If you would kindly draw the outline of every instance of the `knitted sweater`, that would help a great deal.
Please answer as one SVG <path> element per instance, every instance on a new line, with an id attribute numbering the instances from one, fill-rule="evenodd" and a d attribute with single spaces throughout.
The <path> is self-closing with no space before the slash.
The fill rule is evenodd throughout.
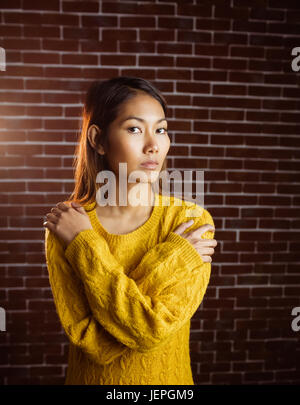
<path id="1" fill-rule="evenodd" d="M 58 237 L 46 227 L 45 232 L 45 251 L 50 283 L 57 313 L 63 328 L 69 340 L 68 366 L 64 385 L 194 385 L 189 349 L 190 320 L 197 310 L 202 301 L 208 285 L 212 264 L 204 262 L 198 252 L 188 240 L 173 232 L 182 223 L 194 218 L 194 223 L 186 232 L 207 223 L 215 225 L 208 211 L 196 204 L 170 196 L 155 193 L 155 202 L 150 217 L 142 226 L 127 234 L 112 234 L 107 232 L 98 219 L 96 212 L 96 202 L 84 206 L 93 228 L 79 232 L 65 249 Z M 209 239 L 214 237 L 214 232 L 206 232 L 201 238 Z"/>

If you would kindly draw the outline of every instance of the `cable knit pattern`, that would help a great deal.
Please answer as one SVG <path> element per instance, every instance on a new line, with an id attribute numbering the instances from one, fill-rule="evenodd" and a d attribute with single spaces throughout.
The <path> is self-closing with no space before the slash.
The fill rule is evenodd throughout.
<path id="1" fill-rule="evenodd" d="M 210 278 L 211 264 L 203 262 L 201 257 L 191 243 L 181 236 L 173 232 L 180 224 L 191 219 L 195 221 L 188 231 L 207 223 L 215 225 L 208 211 L 196 204 L 173 197 L 155 194 L 155 203 L 150 217 L 142 226 L 127 234 L 110 234 L 101 224 L 96 213 L 96 202 L 84 206 L 93 228 L 81 231 L 65 249 L 59 238 L 46 228 L 45 233 L 45 251 L 50 283 L 57 312 L 63 328 L 70 342 L 67 374 L 65 384 L 116 385 L 193 385 L 189 348 L 190 320 L 202 302 Z M 215 233 L 207 232 L 201 237 L 204 239 L 213 238 Z"/>

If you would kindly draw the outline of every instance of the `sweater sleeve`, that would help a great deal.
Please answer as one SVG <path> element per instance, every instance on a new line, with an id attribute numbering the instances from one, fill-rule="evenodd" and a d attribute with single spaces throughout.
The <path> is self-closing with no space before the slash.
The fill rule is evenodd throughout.
<path id="1" fill-rule="evenodd" d="M 75 345 L 79 347 L 95 362 L 99 364 L 108 364 L 129 349 L 117 340 L 104 329 L 94 317 L 91 311 L 87 300 L 82 282 L 68 262 L 65 257 L 63 245 L 57 236 L 46 228 L 45 233 L 45 252 L 50 284 L 57 313 L 63 328 L 70 341 Z"/>
<path id="2" fill-rule="evenodd" d="M 181 236 L 171 231 L 164 242 L 157 244 L 145 254 L 136 268 L 130 273 L 130 277 L 124 274 L 124 270 L 111 253 L 108 245 L 104 238 L 92 229 L 79 232 L 65 250 L 65 256 L 82 281 L 88 302 L 94 317 L 108 332 L 124 345 L 140 352 L 145 352 L 153 350 L 163 344 L 191 318 L 201 303 L 209 281 L 211 268 L 210 263 L 204 263 L 201 257 L 191 243 Z M 205 209 L 202 216 L 194 220 L 197 227 L 208 222 L 207 217 L 213 225 L 212 219 Z"/>

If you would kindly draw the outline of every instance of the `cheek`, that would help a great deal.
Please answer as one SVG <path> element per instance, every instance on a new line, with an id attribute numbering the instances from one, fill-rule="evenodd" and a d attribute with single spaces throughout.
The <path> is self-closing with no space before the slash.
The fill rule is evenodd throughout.
<path id="1" fill-rule="evenodd" d="M 139 155 L 140 155 L 140 151 L 141 147 L 140 142 L 136 139 L 130 138 L 132 139 L 128 138 L 121 141 L 117 146 L 116 144 L 114 151 L 116 152 L 112 155 L 114 155 L 114 159 L 117 163 L 117 161 L 127 162 L 128 166 L 135 165 Z"/>
<path id="2" fill-rule="evenodd" d="M 168 153 L 170 146 L 171 142 L 169 137 L 167 137 L 165 138 L 161 140 L 160 139 L 159 145 L 162 152 L 167 153 Z"/>
<path id="3" fill-rule="evenodd" d="M 132 139 L 128 138 L 129 137 L 125 137 L 121 139 L 120 138 L 116 140 L 112 146 L 113 146 L 112 151 L 113 149 L 113 155 L 116 156 L 125 156 L 130 155 L 132 150 L 137 147 L 136 146 L 137 142 Z"/>
<path id="4" fill-rule="evenodd" d="M 143 149 L 144 143 L 142 137 L 134 136 L 127 138 L 125 142 L 124 140 L 123 149 L 125 154 L 129 156 L 133 155 L 135 156 L 138 154 L 140 154 L 142 149 Z"/>

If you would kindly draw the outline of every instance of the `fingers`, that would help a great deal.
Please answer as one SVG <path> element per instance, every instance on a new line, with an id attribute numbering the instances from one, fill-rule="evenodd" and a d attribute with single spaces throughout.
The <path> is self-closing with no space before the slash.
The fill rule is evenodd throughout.
<path id="1" fill-rule="evenodd" d="M 54 207 L 52 208 L 51 209 L 51 213 L 56 216 L 59 217 L 61 216 L 62 211 L 59 209 L 55 207 Z"/>
<path id="2" fill-rule="evenodd" d="M 214 249 L 212 248 L 202 248 L 201 250 L 201 254 L 208 255 L 213 255 L 214 253 Z"/>
<path id="3" fill-rule="evenodd" d="M 193 224 L 194 220 L 189 220 L 191 221 L 185 222 L 183 223 L 178 226 L 174 231 L 174 233 L 176 233 L 180 235 L 188 228 Z"/>
<path id="4" fill-rule="evenodd" d="M 215 229 L 212 225 L 208 224 L 206 224 L 195 230 L 199 236 L 202 236 L 205 232 L 209 231 L 214 232 L 215 230 Z"/>
<path id="5" fill-rule="evenodd" d="M 49 230 L 54 232 L 56 229 L 56 224 L 53 223 L 49 221 L 45 221 L 43 224 L 44 227 L 49 229 Z"/>
<path id="6" fill-rule="evenodd" d="M 217 241 L 214 239 L 198 239 L 199 246 L 205 246 L 209 247 L 207 246 L 216 247 L 218 245 Z"/>
<path id="7" fill-rule="evenodd" d="M 61 202 L 58 202 L 55 207 L 51 208 L 51 213 L 46 214 L 45 216 L 47 220 L 43 223 L 43 226 L 46 227 L 51 230 L 54 230 L 56 226 L 63 211 L 67 211 L 69 208 L 65 203 Z"/>
<path id="8" fill-rule="evenodd" d="M 47 220 L 47 221 L 52 222 L 56 224 L 58 223 L 59 219 L 60 218 L 56 215 L 48 213 L 46 216 Z"/>
<path id="9" fill-rule="evenodd" d="M 51 208 L 51 212 L 55 215 L 59 217 L 60 217 L 61 213 L 65 211 L 69 211 L 68 210 L 70 207 L 64 203 L 62 202 L 58 202 L 60 203 L 57 203 L 55 207 Z"/>
<path id="10" fill-rule="evenodd" d="M 207 232 L 215 232 L 215 228 L 211 225 L 209 224 L 205 224 L 196 229 L 192 230 L 189 233 L 188 231 L 188 235 L 194 238 L 202 240 L 202 239 L 202 235 Z M 203 239 L 203 240 L 207 240 L 208 239 Z"/>
<path id="11" fill-rule="evenodd" d="M 71 203 L 71 207 L 73 207 L 76 211 L 81 213 L 85 215 L 87 215 L 85 210 L 83 206 L 81 206 L 81 204 L 77 202 L 72 201 Z"/>
<path id="12" fill-rule="evenodd" d="M 206 262 L 211 263 L 212 261 L 212 260 L 211 256 L 203 256 L 201 255 L 203 262 Z"/>
<path id="13" fill-rule="evenodd" d="M 68 205 L 67 204 L 67 203 L 60 202 L 56 204 L 56 208 L 57 206 L 60 210 L 65 211 L 69 211 L 67 210 L 71 207 Z"/>

